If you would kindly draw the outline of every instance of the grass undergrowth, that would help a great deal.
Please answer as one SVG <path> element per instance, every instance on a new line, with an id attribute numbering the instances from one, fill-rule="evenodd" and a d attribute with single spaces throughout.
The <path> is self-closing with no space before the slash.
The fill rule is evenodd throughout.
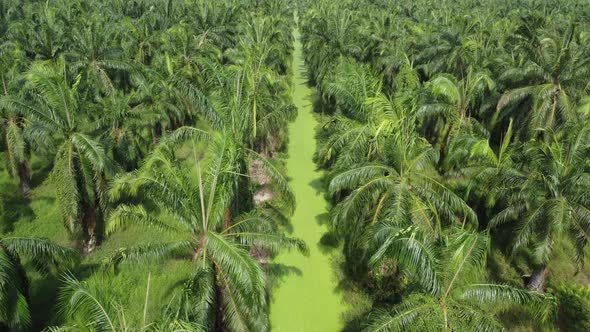
<path id="1" fill-rule="evenodd" d="M 172 235 L 163 233 L 155 229 L 135 227 L 129 227 L 110 236 L 91 254 L 83 257 L 78 265 L 72 268 L 71 272 L 91 285 L 101 283 L 100 291 L 113 296 L 126 311 L 126 318 L 131 325 L 142 320 L 146 293 L 148 274 L 151 278 L 147 316 L 149 320 L 155 319 L 163 310 L 177 293 L 179 286 L 190 276 L 192 269 L 190 261 L 184 260 L 163 261 L 146 264 L 122 264 L 115 272 L 102 269 L 100 264 L 119 248 L 164 241 Z M 33 164 L 33 182 L 38 184 L 27 199 L 20 194 L 17 180 L 11 178 L 5 168 L 5 164 L 0 165 L 0 182 L 2 197 L 0 197 L 0 236 L 44 237 L 62 245 L 72 246 L 73 244 L 63 226 L 51 184 L 38 177 L 47 175 L 40 163 L 36 160 Z M 46 326 L 57 323 L 56 318 L 55 299 L 60 286 L 60 275 L 50 273 L 43 275 L 28 269 L 28 273 L 31 283 L 31 302 L 35 325 L 32 330 L 40 330 Z"/>

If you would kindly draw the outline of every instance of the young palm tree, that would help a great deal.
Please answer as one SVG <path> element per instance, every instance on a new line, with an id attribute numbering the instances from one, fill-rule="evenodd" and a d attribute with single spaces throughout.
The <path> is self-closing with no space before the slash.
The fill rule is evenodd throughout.
<path id="1" fill-rule="evenodd" d="M 401 303 L 388 310 L 376 310 L 366 331 L 501 331 L 505 330 L 495 314 L 520 306 L 528 310 L 540 319 L 548 319 L 553 299 L 542 294 L 504 285 L 482 282 L 485 269 L 486 255 L 489 248 L 489 238 L 487 234 L 459 231 L 455 231 L 441 243 L 435 243 L 429 235 L 425 235 L 415 228 L 399 228 L 380 239 L 380 245 L 370 263 L 377 269 L 382 265 L 393 259 L 422 285 L 425 293 L 409 293 Z"/>
<path id="2" fill-rule="evenodd" d="M 66 263 L 72 263 L 76 255 L 74 250 L 57 245 L 45 239 L 18 237 L 0 237 L 0 330 L 23 331 L 30 329 L 32 323 L 30 309 L 29 284 L 24 265 L 24 259 L 28 260 L 37 269 L 41 271 L 47 271 L 51 268 Z"/>
<path id="3" fill-rule="evenodd" d="M 195 323 L 180 320 L 168 314 L 163 318 L 152 322 L 148 322 L 147 311 L 150 289 L 150 274 L 148 278 L 142 322 L 138 327 L 132 325 L 126 317 L 128 312 L 120 303 L 106 296 L 99 286 L 80 281 L 70 274 L 66 274 L 63 279 L 63 285 L 60 290 L 58 302 L 59 311 L 65 322 L 61 327 L 48 327 L 47 332 L 64 332 L 77 331 L 100 332 L 132 332 L 136 331 L 165 332 L 205 332 L 204 328 Z"/>
<path id="4" fill-rule="evenodd" d="M 90 252 L 95 248 L 97 237 L 96 230 L 101 218 L 105 202 L 102 196 L 105 192 L 106 178 L 113 170 L 113 165 L 101 144 L 87 133 L 84 110 L 84 102 L 79 99 L 78 90 L 79 80 L 70 86 L 66 72 L 66 63 L 62 59 L 56 64 L 45 62 L 35 62 L 27 74 L 27 78 L 33 102 L 20 98 L 10 97 L 1 99 L 2 108 L 21 112 L 34 123 L 29 128 L 31 137 L 37 147 L 46 146 L 56 151 L 51 177 L 56 189 L 56 195 L 63 221 L 69 233 L 82 244 L 85 251 Z"/>
<path id="5" fill-rule="evenodd" d="M 231 222 L 226 222 L 226 213 L 231 207 L 235 193 L 235 183 L 243 176 L 236 164 L 235 142 L 224 136 L 215 136 L 207 140 L 208 147 L 204 160 L 199 157 L 194 138 L 206 138 L 209 134 L 193 128 L 181 128 L 176 131 L 151 154 L 140 169 L 116 180 L 112 193 L 113 199 L 118 199 L 124 194 L 139 195 L 144 205 L 121 204 L 110 216 L 106 231 L 111 232 L 126 224 L 133 223 L 170 230 L 178 234 L 178 241 L 150 245 L 146 247 L 124 249 L 112 260 L 117 261 L 184 256 L 194 261 L 196 271 L 188 285 L 186 300 L 190 309 L 184 314 L 207 329 L 219 329 L 224 328 L 234 331 L 252 330 L 263 331 L 268 330 L 266 291 L 264 273 L 260 266 L 247 250 L 253 246 L 275 253 L 282 248 L 294 248 L 305 252 L 305 245 L 300 241 L 278 234 L 270 212 L 260 209 L 245 212 L 235 216 Z M 187 142 L 186 137 L 191 137 L 193 157 L 190 168 L 182 167 L 174 152 L 180 142 Z M 156 206 L 161 213 L 149 213 L 146 209 L 148 203 Z"/>

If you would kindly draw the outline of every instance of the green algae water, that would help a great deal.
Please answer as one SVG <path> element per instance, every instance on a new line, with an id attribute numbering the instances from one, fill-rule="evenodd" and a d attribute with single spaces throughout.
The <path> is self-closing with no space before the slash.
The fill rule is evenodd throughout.
<path id="1" fill-rule="evenodd" d="M 298 118 L 289 126 L 289 156 L 287 162 L 287 174 L 292 179 L 290 184 L 296 196 L 297 206 L 292 219 L 293 235 L 305 241 L 310 250 L 310 255 L 306 257 L 297 252 L 281 254 L 274 262 L 297 268 L 301 273 L 292 273 L 286 276 L 273 291 L 270 313 L 272 332 L 327 332 L 338 331 L 342 329 L 341 315 L 345 309 L 345 305 L 340 294 L 336 290 L 338 282 L 333 267 L 331 255 L 320 250 L 319 243 L 321 237 L 328 229 L 319 223 L 320 217 L 326 213 L 328 207 L 322 193 L 317 185 L 321 178 L 321 173 L 317 171 L 312 158 L 316 147 L 315 130 L 317 122 L 312 112 L 312 90 L 307 86 L 306 74 L 299 34 L 295 31 L 295 45 L 293 65 L 294 75 L 293 99 L 298 109 Z"/>

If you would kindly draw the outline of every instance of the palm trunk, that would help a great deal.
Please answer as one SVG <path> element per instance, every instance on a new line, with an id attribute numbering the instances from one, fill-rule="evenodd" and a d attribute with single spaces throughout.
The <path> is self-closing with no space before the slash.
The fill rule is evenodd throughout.
<path id="1" fill-rule="evenodd" d="M 158 121 L 155 125 L 154 130 L 154 136 L 152 139 L 154 144 L 156 144 L 157 143 L 159 138 L 163 136 L 163 132 L 164 132 L 162 124 L 159 122 Z"/>
<path id="2" fill-rule="evenodd" d="M 214 267 L 213 274 L 214 272 L 215 290 L 215 294 L 216 312 L 214 325 L 212 331 L 216 332 L 220 332 L 225 331 L 224 327 L 223 310 L 222 304 L 223 290 L 219 284 L 217 267 Z"/>
<path id="3" fill-rule="evenodd" d="M 451 328 L 449 324 L 448 313 L 446 305 L 444 301 L 442 301 L 439 305 L 443 314 L 444 322 L 444 331 L 451 331 Z"/>
<path id="4" fill-rule="evenodd" d="M 25 195 L 26 195 L 30 192 L 31 188 L 30 182 L 31 180 L 31 173 L 30 168 L 28 162 L 24 161 L 18 163 L 18 169 L 17 169 L 20 182 L 20 186 L 21 192 Z"/>
<path id="5" fill-rule="evenodd" d="M 250 249 L 249 254 L 256 260 L 258 264 L 264 267 L 268 265 L 270 260 L 270 253 L 266 250 L 255 244 L 253 244 Z"/>
<path id="6" fill-rule="evenodd" d="M 280 132 L 278 129 L 273 131 L 270 135 L 269 140 L 269 144 L 268 142 L 269 147 L 267 152 L 269 157 L 270 157 L 274 156 L 277 151 L 279 150 L 280 146 Z"/>
<path id="7" fill-rule="evenodd" d="M 224 230 L 228 229 L 231 225 L 232 214 L 231 207 L 230 207 L 226 209 L 224 216 Z"/>
<path id="8" fill-rule="evenodd" d="M 85 237 L 86 237 L 83 249 L 85 253 L 89 253 L 93 252 L 96 247 L 96 230 L 98 214 L 97 207 L 92 205 L 88 203 L 85 203 L 84 210 L 83 222 L 83 226 L 85 230 Z"/>
<path id="9" fill-rule="evenodd" d="M 267 158 L 269 154 L 269 148 L 268 144 L 267 137 L 263 137 L 260 141 L 259 145 L 258 146 L 258 150 L 257 152 L 264 157 Z"/>
<path id="10" fill-rule="evenodd" d="M 527 288 L 532 291 L 544 292 L 546 277 L 548 273 L 547 265 L 542 265 L 542 266 L 534 270 L 531 276 L 527 278 L 526 283 Z"/>
<path id="11" fill-rule="evenodd" d="M 440 160 L 443 161 L 448 153 L 449 147 L 451 143 L 453 131 L 454 131 L 454 123 L 449 126 L 448 127 L 444 137 L 444 142 L 443 142 L 440 150 L 441 152 Z"/>

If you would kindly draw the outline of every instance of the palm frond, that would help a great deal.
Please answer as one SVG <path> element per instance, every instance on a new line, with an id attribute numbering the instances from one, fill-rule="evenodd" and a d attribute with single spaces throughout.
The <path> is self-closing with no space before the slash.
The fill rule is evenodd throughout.
<path id="1" fill-rule="evenodd" d="M 471 284 L 471 285 L 457 289 L 457 298 L 466 301 L 474 302 L 480 305 L 487 305 L 495 309 L 508 309 L 516 305 L 529 310 L 539 318 L 544 320 L 549 318 L 555 306 L 555 301 L 550 295 L 534 292 L 505 285 L 491 284 Z"/>
<path id="2" fill-rule="evenodd" d="M 77 316 L 82 316 L 86 325 L 99 331 L 117 331 L 118 329 L 114 318 L 109 311 L 113 309 L 109 303 L 104 304 L 102 299 L 88 289 L 85 285 L 70 274 L 66 274 L 63 278 L 64 283 L 60 291 L 59 300 L 60 313 L 64 317 L 69 318 L 73 318 Z"/>
<path id="3" fill-rule="evenodd" d="M 438 274 L 438 261 L 435 254 L 433 246 L 415 229 L 409 228 L 400 230 L 391 233 L 375 252 L 369 261 L 371 265 L 378 268 L 384 259 L 392 258 L 405 269 L 407 269 L 417 276 L 420 283 L 429 291 L 434 294 L 439 294 L 441 286 Z"/>
<path id="4" fill-rule="evenodd" d="M 182 255 L 189 256 L 193 247 L 194 247 L 190 241 L 177 241 L 174 242 L 151 244 L 128 248 L 121 248 L 117 250 L 117 252 L 104 262 L 106 266 L 117 266 L 123 262 L 135 262 L 139 263 L 148 262 L 156 260 L 160 260 L 168 258 L 172 258 L 178 255 Z"/>
<path id="5" fill-rule="evenodd" d="M 121 204 L 110 214 L 107 220 L 107 225 L 105 231 L 107 235 L 112 233 L 120 228 L 129 224 L 142 225 L 155 228 L 162 231 L 173 232 L 178 231 L 176 228 L 149 214 L 143 206 L 137 205 L 131 205 Z"/>
<path id="6" fill-rule="evenodd" d="M 378 310 L 371 315 L 370 320 L 371 324 L 362 331 L 371 332 L 408 331 L 420 331 L 426 329 L 431 329 L 436 330 L 438 326 L 440 329 L 444 329 L 444 322 L 439 305 L 433 298 L 426 296 L 414 295 L 405 299 L 403 303 L 394 307 L 392 311 Z"/>

